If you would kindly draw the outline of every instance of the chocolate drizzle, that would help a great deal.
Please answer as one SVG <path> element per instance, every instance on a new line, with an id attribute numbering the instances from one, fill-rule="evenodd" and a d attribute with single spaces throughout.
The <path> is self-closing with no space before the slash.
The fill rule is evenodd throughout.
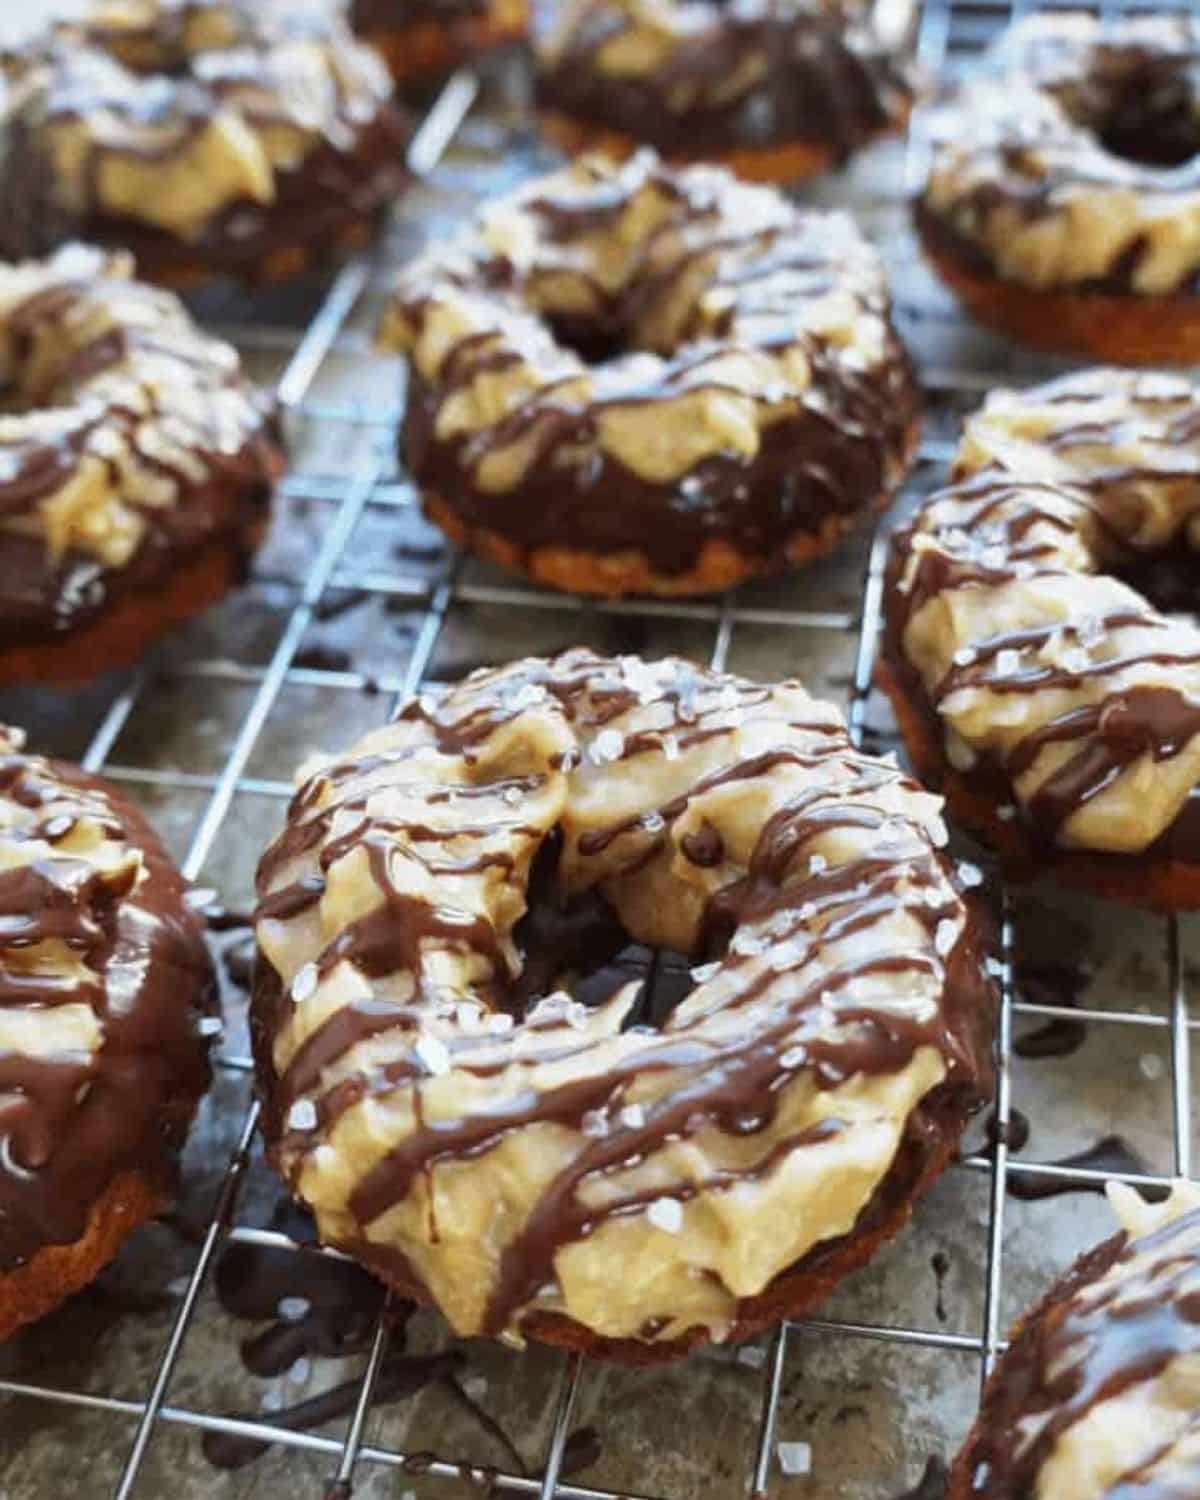
<path id="1" fill-rule="evenodd" d="M 869 5 L 853 0 L 841 7 L 816 4 L 780 7 L 769 0 L 738 4 L 693 3 L 661 60 L 647 72 L 605 65 L 604 52 L 645 25 L 629 0 L 598 0 L 576 7 L 565 25 L 556 0 L 543 0 L 534 6 L 538 104 L 601 128 L 614 129 L 671 157 L 703 158 L 734 150 L 805 144 L 824 148 L 841 163 L 870 138 L 901 122 L 913 102 L 915 79 L 913 65 L 896 44 L 878 34 Z M 664 45 L 656 27 L 650 45 Z"/>
<path id="2" fill-rule="evenodd" d="M 121 1174 L 136 1173 L 164 1199 L 174 1188 L 175 1155 L 208 1079 L 207 1045 L 198 1022 L 214 1008 L 215 981 L 200 922 L 184 901 L 184 884 L 136 808 L 101 782 L 65 764 L 16 753 L 9 742 L 0 755 L 0 797 L 14 814 L 3 835 L 17 856 L 33 840 L 45 839 L 50 847 L 0 872 L 0 1011 L 52 1011 L 62 1006 L 85 1007 L 99 1027 L 99 1042 L 90 1050 L 0 1051 L 0 1268 L 21 1265 L 45 1245 L 70 1243 L 82 1236 L 95 1201 Z M 78 824 L 95 829 L 99 844 L 76 855 L 58 846 Z M 33 949 L 42 951 L 42 961 L 30 963 Z"/>
<path id="3" fill-rule="evenodd" d="M 955 482 L 932 497 L 893 543 L 886 594 L 888 659 L 901 686 L 915 693 L 927 719 L 953 728 L 963 704 L 989 694 L 998 735 L 975 729 L 960 774 L 986 796 L 1018 805 L 1028 839 L 1042 854 L 1072 844 L 1103 848 L 1103 834 L 1072 831 L 1071 819 L 1138 765 L 1163 766 L 1191 751 L 1200 733 L 1200 697 L 1192 684 L 1200 658 L 1200 634 L 1194 625 L 1162 614 L 1118 578 L 1146 574 L 1146 557 L 1188 547 L 1187 532 L 1200 505 L 1200 408 L 1194 388 L 1177 378 L 1102 371 L 1072 376 L 1016 396 L 999 394 L 968 425 Z M 1195 856 L 1194 819 L 1184 807 L 1144 806 L 1146 853 Z M 948 668 L 916 667 L 914 655 L 930 621 L 942 618 L 946 633 L 932 648 L 952 656 Z M 981 634 L 986 616 L 974 601 L 995 595 L 998 609 L 1024 608 L 1022 628 Z M 1018 720 L 1006 704 L 1012 698 L 1028 699 L 1028 715 Z M 1041 423 L 1036 440 L 1021 435 L 1025 415 Z M 956 598 L 971 602 L 969 614 L 950 614 Z M 1045 479 L 1049 464 L 1060 465 L 1061 480 Z"/>
<path id="4" fill-rule="evenodd" d="M 787 1127 L 778 1112 L 797 1073 L 831 1094 L 850 1079 L 903 1073 L 922 1049 L 934 1049 L 946 1072 L 940 1096 L 962 1112 L 986 1087 L 992 994 L 981 973 L 979 933 L 917 811 L 923 794 L 895 768 L 856 753 L 839 721 L 793 686 L 771 690 L 679 662 L 609 661 L 581 652 L 474 675 L 439 704 L 415 703 L 363 752 L 326 766 L 296 794 L 285 830 L 259 865 L 261 962 L 254 1002 L 255 1049 L 271 1153 L 298 1192 L 321 1141 L 364 1102 L 406 1099 L 412 1122 L 352 1181 L 337 1242 L 395 1283 L 419 1292 L 422 1282 L 402 1243 L 372 1239 L 372 1227 L 454 1167 L 490 1171 L 489 1156 L 504 1142 L 554 1126 L 572 1132 L 573 1148 L 506 1233 L 480 1329 L 495 1335 L 513 1327 L 555 1272 L 555 1257 L 611 1221 L 643 1213 L 662 1192 L 620 1186 L 620 1173 L 674 1144 L 716 1130 L 748 1147 L 671 1189 L 680 1205 L 768 1180 L 793 1154 L 831 1144 L 851 1128 L 832 1101 L 825 1116 Z M 638 1025 L 619 1035 L 567 998 L 543 998 L 563 973 L 608 961 L 627 940 L 661 944 L 664 929 L 642 924 L 623 901 L 621 883 L 668 865 L 676 836 L 685 861 L 708 881 L 706 910 L 690 920 L 690 947 L 716 955 L 716 971 L 656 1030 Z M 648 761 L 649 786 L 689 753 L 704 759 L 669 774 L 670 793 L 634 816 L 579 826 L 571 800 Z M 744 867 L 735 862 L 724 817 L 740 791 L 755 796 L 776 787 Z M 321 910 L 321 950 L 293 976 L 276 969 L 289 925 Z M 355 994 L 288 1043 L 293 1014 L 349 969 Z M 368 882 L 363 914 L 325 926 L 353 860 Z M 441 1072 L 489 1090 L 486 1108 L 446 1111 Z M 493 892 L 507 914 L 535 905 L 520 926 L 467 898 L 465 880 Z M 714 810 L 698 820 L 691 852 L 676 830 L 696 806 Z M 638 1093 L 639 1084 L 668 1074 L 668 1091 Z M 837 860 L 812 851 L 846 840 Z M 898 910 L 913 919 L 911 929 L 892 929 Z M 602 1206 L 588 1190 L 608 1181 Z M 562 912 L 547 903 L 557 883 Z M 453 981 L 453 961 L 471 980 Z"/>
<path id="5" fill-rule="evenodd" d="M 558 546 L 600 555 L 636 551 L 664 576 L 687 573 L 712 543 L 730 543 L 758 572 L 785 566 L 790 538 L 821 536 L 835 520 L 843 524 L 890 493 L 906 465 L 919 403 L 911 366 L 894 331 L 878 262 L 844 219 L 791 207 L 768 189 L 749 187 L 712 171 L 674 172 L 646 153 L 619 169 L 592 158 L 531 186 L 493 210 L 491 222 L 522 217 L 534 247 L 517 262 L 480 231 L 402 273 L 384 333 L 411 355 L 413 371 L 402 438 L 404 459 L 425 493 L 450 506 L 464 525 L 499 535 L 523 556 Z M 755 437 L 749 448 L 720 430 L 693 451 L 698 399 L 739 404 L 748 398 L 737 370 L 775 360 L 777 372 L 750 400 Z M 642 410 L 663 447 L 681 433 L 679 463 L 647 470 L 613 434 L 612 423 L 633 421 Z M 619 234 L 641 204 L 652 205 L 641 241 L 618 251 L 626 268 L 615 289 L 596 237 Z M 456 416 L 481 385 L 506 377 L 519 397 L 471 424 Z M 822 324 L 820 309 L 835 305 L 870 334 L 861 357 L 847 358 L 843 336 Z M 605 346 L 618 356 L 590 364 L 565 343 Z M 447 338 L 440 318 L 468 309 L 461 333 Z M 497 483 L 491 468 L 516 453 L 513 475 Z"/>
<path id="6" fill-rule="evenodd" d="M 1005 1500 L 1036 1493 L 1039 1474 L 1056 1447 L 1102 1403 L 1116 1400 L 1141 1383 L 1159 1381 L 1174 1360 L 1194 1361 L 1200 1353 L 1200 1292 L 1196 1291 L 1200 1256 L 1200 1213 L 1191 1212 L 1133 1241 L 1123 1233 L 1082 1258 L 1024 1323 L 990 1383 L 978 1425 L 953 1470 L 951 1492 Z M 1161 1442 L 1151 1424 L 1136 1432 L 1134 1469 L 1112 1471 L 1103 1495 L 1128 1500 L 1163 1500 L 1192 1492 L 1197 1474 L 1195 1459 L 1187 1455 L 1187 1435 L 1195 1431 L 1196 1413 L 1170 1399 L 1164 1408 L 1146 1404 L 1146 1424 L 1163 1421 Z M 1182 1435 L 1185 1449 L 1176 1457 L 1170 1450 Z M 1113 1413 L 1115 1422 L 1137 1421 L 1133 1416 Z M 1184 1419 L 1182 1428 L 1174 1425 L 1176 1413 Z"/>

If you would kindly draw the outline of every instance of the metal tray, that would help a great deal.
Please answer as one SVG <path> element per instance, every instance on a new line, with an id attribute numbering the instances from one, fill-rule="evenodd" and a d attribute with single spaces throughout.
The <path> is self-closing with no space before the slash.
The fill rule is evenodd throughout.
<path id="1" fill-rule="evenodd" d="M 1164 921 L 1039 889 L 1006 891 L 988 880 L 1003 919 L 1004 1000 L 993 1129 L 980 1122 L 962 1160 L 920 1205 L 913 1226 L 810 1318 L 739 1350 L 712 1348 L 673 1368 L 636 1372 L 533 1348 L 520 1356 L 484 1341 L 458 1342 L 426 1311 L 388 1339 L 393 1310 L 376 1295 L 345 1357 L 303 1356 L 282 1375 L 254 1376 L 241 1359 L 280 1334 L 227 1308 L 231 1256 L 262 1255 L 271 1302 L 310 1291 L 315 1251 L 295 1248 L 278 1220 L 279 1187 L 258 1156 L 245 1027 L 245 927 L 257 854 L 280 823 L 294 765 L 309 749 L 340 746 L 381 721 L 418 685 L 451 682 L 476 665 L 583 642 L 604 650 L 683 654 L 757 677 L 797 676 L 846 707 L 864 744 L 891 749 L 894 727 L 870 684 L 879 620 L 881 541 L 862 534 L 806 573 L 702 601 L 593 604 L 534 588 L 449 551 L 424 521 L 393 454 L 404 385 L 398 362 L 372 352 L 372 337 L 392 266 L 471 207 L 547 162 L 527 124 L 522 63 L 502 58 L 482 77 L 457 75 L 437 99 L 414 146 L 426 182 L 403 201 L 383 246 L 324 286 L 308 282 L 252 298 L 224 292 L 197 300 L 197 314 L 239 343 L 257 377 L 278 383 L 295 451 L 271 537 L 248 587 L 169 640 L 141 668 L 70 695 L 31 689 L 0 694 L 0 717 L 26 725 L 34 745 L 102 770 L 142 802 L 197 883 L 215 890 L 231 916 L 213 940 L 230 958 L 221 1066 L 188 1150 L 182 1206 L 170 1221 L 144 1227 L 92 1289 L 0 1350 L 0 1496 L 7 1500 L 68 1495 L 227 1500 L 250 1495 L 417 1498 L 503 1492 L 569 1500 L 770 1496 L 893 1500 L 963 1437 L 1006 1328 L 1078 1251 L 1112 1229 L 1098 1186 L 1111 1174 L 1151 1187 L 1189 1169 L 1196 1140 L 1188 1079 L 1194 1027 L 1187 990 L 1200 955 L 1194 918 Z M 1024 382 L 1062 367 L 1018 352 L 968 326 L 921 264 L 906 220 L 905 195 L 924 167 L 921 123 L 908 144 L 886 146 L 802 197 L 852 207 L 891 263 L 901 326 L 920 362 L 930 410 L 919 465 L 900 508 L 940 479 L 960 415 L 991 385 Z M 927 0 L 920 24 L 921 60 L 944 79 L 976 65 L 981 45 L 1023 7 L 1000 0 Z M 338 1386 L 340 1416 L 314 1426 L 280 1428 L 288 1410 Z M 269 1450 L 236 1469 L 214 1467 L 205 1450 L 233 1440 L 270 1441 Z M 318 1279 L 345 1275 L 322 1255 Z"/>

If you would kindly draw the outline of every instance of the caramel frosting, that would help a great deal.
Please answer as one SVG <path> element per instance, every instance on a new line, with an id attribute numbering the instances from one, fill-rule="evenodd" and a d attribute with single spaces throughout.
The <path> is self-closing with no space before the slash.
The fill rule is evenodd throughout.
<path id="1" fill-rule="evenodd" d="M 101 603 L 113 578 L 164 562 L 216 534 L 245 526 L 245 512 L 262 517 L 280 461 L 270 409 L 242 377 L 236 350 L 199 332 L 177 297 L 133 280 L 131 258 L 72 245 L 45 262 L 0 265 L 0 375 L 6 399 L 0 418 L 0 577 L 5 580 L 0 629 L 5 635 L 62 631 Z"/>
<path id="2" fill-rule="evenodd" d="M 951 1091 L 975 1101 L 988 1080 L 991 990 L 983 977 L 978 927 L 945 855 L 940 803 L 889 763 L 855 751 L 837 712 L 791 681 L 768 687 L 675 660 L 607 659 L 581 650 L 476 673 L 436 704 L 421 698 L 344 756 L 306 766 L 284 830 L 258 869 L 256 1047 L 272 1159 L 316 1216 L 322 1238 L 433 1298 L 458 1332 L 517 1337 L 532 1314 L 554 1312 L 605 1338 L 668 1342 L 700 1327 L 714 1340 L 737 1333 L 740 1306 L 813 1249 L 854 1231 L 931 1101 Z M 693 988 L 659 1028 L 633 1023 L 638 983 L 588 1005 L 553 984 L 635 941 L 709 959 L 692 972 Z"/>
<path id="3" fill-rule="evenodd" d="M 1070 848 L 1138 855 L 1172 832 L 1200 779 L 1200 633 L 1192 620 L 1164 615 L 1122 577 L 1153 555 L 1195 547 L 1200 509 L 1200 391 L 1180 377 L 1096 369 L 1023 392 L 995 392 L 965 426 L 951 486 L 935 494 L 895 540 L 887 609 L 891 647 L 940 721 L 948 763 L 960 772 L 1000 778 L 1037 840 Z"/>
<path id="4" fill-rule="evenodd" d="M 5 141 L 5 173 L 19 173 L 25 192 L 52 193 L 45 225 L 22 221 L 17 253 L 38 253 L 72 229 L 87 233 L 94 221 L 128 221 L 187 242 L 199 242 L 214 225 L 244 238 L 283 195 L 285 184 L 316 162 L 329 168 L 352 157 L 358 144 L 390 108 L 391 81 L 382 60 L 335 19 L 294 16 L 277 6 L 266 15 L 243 0 L 95 0 L 84 21 L 61 23 L 4 62 L 9 84 L 0 129 Z M 35 183 L 37 172 L 49 173 L 50 185 Z M 10 225 L 5 239 L 11 250 L 15 229 Z"/>
<path id="5" fill-rule="evenodd" d="M 534 8 L 539 102 L 619 130 L 670 155 L 805 141 L 826 146 L 837 159 L 908 114 L 915 83 L 909 57 L 912 5 L 882 5 L 869 0 L 745 0 L 733 6 L 714 0 L 543 0 Z"/>
<path id="6" fill-rule="evenodd" d="M 723 537 L 764 567 L 781 564 L 786 540 L 880 501 L 903 474 L 918 401 L 911 370 L 893 329 L 882 264 L 848 217 L 799 209 L 770 188 L 749 186 L 717 168 L 668 169 L 647 151 L 621 166 L 591 156 L 483 207 L 474 225 L 450 244 L 431 250 L 401 274 L 382 329 L 383 342 L 408 354 L 413 374 L 404 438 L 405 459 L 422 486 L 443 496 L 467 522 L 494 528 L 521 550 L 560 545 L 604 554 L 627 548 L 647 553 L 661 573 L 685 573 L 708 541 Z"/>
<path id="7" fill-rule="evenodd" d="M 1082 1261 L 1031 1319 L 1000 1368 L 980 1421 L 981 1436 L 968 1452 L 971 1489 L 985 1499 L 1030 1496 L 1035 1500 L 1169 1500 L 1195 1494 L 1200 1481 L 1200 1186 L 1180 1182 L 1166 1202 L 1150 1207 L 1130 1189 L 1111 1186 L 1108 1193 L 1126 1231 Z"/>
<path id="8" fill-rule="evenodd" d="M 136 1172 L 164 1194 L 173 1182 L 174 1156 L 197 1101 L 206 1088 L 216 986 L 199 919 L 187 906 L 184 884 L 138 811 L 104 783 L 68 765 L 23 753 L 20 731 L 0 729 L 0 1268 L 21 1264 L 43 1245 L 71 1243 L 83 1234 L 93 1202 L 121 1173 Z"/>
<path id="9" fill-rule="evenodd" d="M 951 243 L 1004 278 L 1035 289 L 1094 288 L 1154 296 L 1199 289 L 1200 257 L 1200 22 L 1192 15 L 1132 18 L 1108 27 L 1089 14 L 1057 14 L 1032 17 L 1015 27 L 1001 49 L 994 71 L 968 83 L 941 119 L 938 144 L 919 209 L 924 221 L 952 237 Z"/>

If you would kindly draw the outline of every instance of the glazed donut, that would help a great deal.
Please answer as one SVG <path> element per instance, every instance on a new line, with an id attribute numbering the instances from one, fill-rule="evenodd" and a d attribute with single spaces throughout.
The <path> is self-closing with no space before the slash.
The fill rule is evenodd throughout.
<path id="1" fill-rule="evenodd" d="M 675 161 L 719 161 L 750 179 L 788 181 L 831 170 L 877 137 L 904 128 L 914 100 L 915 74 L 911 59 L 912 7 L 883 7 L 870 0 L 748 0 L 735 6 L 710 0 L 536 0 L 534 14 L 538 106 L 545 133 L 572 152 L 592 148 L 623 156 L 645 143 Z"/>
<path id="2" fill-rule="evenodd" d="M 352 27 L 386 59 L 395 81 L 403 85 L 437 78 L 480 53 L 523 37 L 528 23 L 528 0 L 352 0 L 350 12 Z"/>
<path id="3" fill-rule="evenodd" d="M 316 1216 L 320 1236 L 407 1294 L 434 1300 L 458 1333 L 544 1340 L 638 1362 L 672 1358 L 705 1339 L 739 1338 L 810 1305 L 908 1218 L 914 1198 L 942 1168 L 989 1081 L 993 996 L 982 965 L 987 924 L 959 887 L 980 877 L 947 861 L 938 803 L 890 764 L 855 751 L 837 711 L 790 682 L 768 687 L 675 660 L 605 659 L 581 650 L 475 673 L 437 705 L 420 699 L 341 758 L 308 765 L 283 832 L 260 863 L 254 1037 L 270 1158 Z M 707 958 L 687 996 L 658 1030 L 631 1021 L 640 980 L 591 1006 L 552 989 L 565 972 L 603 961 L 633 941 Z"/>
<path id="4" fill-rule="evenodd" d="M 649 152 L 621 165 L 590 157 L 486 206 L 471 229 L 447 246 L 432 250 L 402 273 L 384 323 L 383 342 L 408 354 L 412 371 L 401 450 L 433 521 L 476 552 L 542 581 L 576 592 L 684 594 L 713 590 L 811 558 L 890 498 L 907 471 L 918 431 L 918 393 L 908 358 L 894 330 L 881 262 L 846 216 L 799 209 L 768 188 L 745 185 L 718 168 L 667 169 Z"/>
<path id="5" fill-rule="evenodd" d="M 390 101 L 391 81 L 381 59 L 336 19 L 290 15 L 279 5 L 266 16 L 250 0 L 93 0 L 85 20 L 57 24 L 4 59 L 8 95 L 0 120 L 0 253 L 12 260 L 43 255 L 64 241 L 78 238 L 133 251 L 147 278 L 179 287 L 226 276 L 266 282 L 319 264 L 368 238 L 381 211 L 405 184 L 406 122 Z"/>
<path id="6" fill-rule="evenodd" d="M 947 1500 L 1148 1500 L 1195 1496 L 1200 1479 L 1200 1187 L 1180 1182 L 1167 1202 L 1148 1206 L 1131 1188 L 1110 1184 L 1109 1197 L 1125 1230 L 1082 1258 L 1021 1323 L 988 1386 L 978 1420 L 951 1472 Z"/>
<path id="7" fill-rule="evenodd" d="M 1200 362 L 1200 22 L 1194 15 L 1129 19 L 1109 28 L 1090 15 L 1060 13 L 1029 18 L 1015 27 L 1000 55 L 1001 77 L 984 77 L 965 86 L 944 120 L 944 134 L 916 210 L 925 253 L 971 314 L 988 327 L 1038 348 L 1123 363 Z"/>
<path id="8" fill-rule="evenodd" d="M 990 840 L 1019 872 L 1050 869 L 1061 880 L 1141 905 L 1170 909 L 1200 906 L 1200 633 L 1194 621 L 1162 614 L 1135 585 L 1161 589 L 1155 568 L 1195 546 L 1200 511 L 1200 391 L 1178 376 L 1101 369 L 1073 375 L 1022 393 L 994 392 L 966 425 L 949 487 L 933 495 L 893 541 L 885 597 L 884 677 L 918 772 L 944 790 L 954 816 Z"/>
<path id="9" fill-rule="evenodd" d="M 160 1210 L 173 1195 L 178 1151 L 209 1080 L 208 1048 L 219 1023 L 215 1015 L 215 979 L 199 919 L 186 903 L 184 883 L 139 812 L 112 788 L 76 767 L 23 752 L 20 731 L 0 729 L 0 1174 L 0 1341 L 90 1283 L 136 1225 Z"/>
<path id="10" fill-rule="evenodd" d="M 64 248 L 49 261 L 0 266 L 0 371 L 8 406 L 0 421 L 0 681 L 32 677 L 72 683 L 137 659 L 156 636 L 238 585 L 267 523 L 272 486 L 283 465 L 273 410 L 243 379 L 235 349 L 199 333 L 175 295 L 131 280 L 131 259 L 77 246 Z"/>

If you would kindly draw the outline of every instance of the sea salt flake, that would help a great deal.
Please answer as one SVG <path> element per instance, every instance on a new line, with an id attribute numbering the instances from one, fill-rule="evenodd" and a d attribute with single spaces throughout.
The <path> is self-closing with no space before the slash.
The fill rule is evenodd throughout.
<path id="1" fill-rule="evenodd" d="M 998 652 L 995 661 L 996 675 L 1003 678 L 1015 675 L 1021 671 L 1021 657 L 1018 651 L 1011 649 L 1006 649 Z"/>
<path id="2" fill-rule="evenodd" d="M 798 1045 L 787 1050 L 780 1056 L 780 1063 L 786 1069 L 794 1069 L 803 1066 L 808 1057 L 807 1050 L 804 1046 Z"/>
<path id="3" fill-rule="evenodd" d="M 643 830 L 652 834 L 660 833 L 665 827 L 665 820 L 660 813 L 653 811 L 643 815 L 641 821 Z"/>
<path id="4" fill-rule="evenodd" d="M 935 949 L 939 956 L 944 957 L 948 955 L 956 944 L 958 933 L 958 925 L 952 920 L 946 919 L 939 922 L 935 930 L 934 939 Z"/>
<path id="5" fill-rule="evenodd" d="M 288 1128 L 296 1130 L 312 1130 L 317 1124 L 318 1117 L 315 1104 L 311 1100 L 303 1099 L 295 1102 L 290 1108 L 287 1119 Z"/>
<path id="6" fill-rule="evenodd" d="M 934 815 L 929 821 L 927 826 L 930 837 L 936 847 L 943 848 L 949 843 L 949 833 L 944 820 L 940 816 Z"/>
<path id="7" fill-rule="evenodd" d="M 291 993 L 293 1001 L 298 1004 L 307 1001 L 316 991 L 319 981 L 319 972 L 315 963 L 309 962 L 302 966 L 295 976 L 291 986 Z"/>
<path id="8" fill-rule="evenodd" d="M 670 761 L 678 760 L 680 752 L 678 742 L 674 735 L 662 735 L 661 746 L 665 758 Z"/>
<path id="9" fill-rule="evenodd" d="M 590 748 L 590 757 L 593 763 L 600 765 L 618 761 L 624 752 L 624 737 L 616 730 L 609 728 L 603 730 L 597 735 Z"/>
<path id="10" fill-rule="evenodd" d="M 309 1358 L 302 1356 L 295 1361 L 288 1373 L 288 1381 L 295 1385 L 302 1386 L 306 1384 L 312 1375 L 312 1363 Z"/>
<path id="11" fill-rule="evenodd" d="M 972 648 L 968 646 L 960 648 L 954 652 L 952 660 L 954 665 L 961 667 L 966 667 L 974 664 L 977 659 L 977 652 Z"/>
<path id="12" fill-rule="evenodd" d="M 1086 650 L 1079 648 L 1074 648 L 1063 653 L 1062 664 L 1067 671 L 1074 674 L 1082 674 L 1088 671 L 1091 666 L 1091 659 L 1089 654 Z"/>
<path id="13" fill-rule="evenodd" d="M 311 1304 L 308 1299 L 298 1296 L 285 1296 L 277 1303 L 276 1314 L 282 1321 L 290 1323 L 298 1323 L 306 1317 L 311 1309 Z"/>
<path id="14" fill-rule="evenodd" d="M 818 875 L 826 871 L 828 867 L 828 862 L 825 856 L 816 853 L 810 856 L 809 863 L 809 870 L 811 874 Z"/>
<path id="15" fill-rule="evenodd" d="M 620 1120 L 627 1128 L 635 1130 L 642 1128 L 645 1124 L 645 1113 L 643 1107 L 637 1104 L 633 1104 L 624 1107 L 620 1112 Z"/>
<path id="16" fill-rule="evenodd" d="M 997 817 L 1002 821 L 1006 822 L 1011 821 L 1016 817 L 1017 811 L 1016 806 L 1012 804 L 1002 804 L 997 807 Z"/>
<path id="17" fill-rule="evenodd" d="M 1004 976 L 1005 972 L 1005 965 L 999 960 L 993 957 L 989 957 L 985 959 L 984 966 L 986 973 L 993 978 L 1000 978 Z"/>
<path id="18" fill-rule="evenodd" d="M 201 1036 L 211 1037 L 220 1035 L 223 1031 L 223 1022 L 221 1018 L 216 1016 L 206 1016 L 201 1018 L 198 1024 L 198 1031 Z"/>
<path id="19" fill-rule="evenodd" d="M 818 915 L 818 909 L 815 903 L 811 902 L 803 902 L 798 910 L 798 915 L 802 921 L 811 921 Z"/>
<path id="20" fill-rule="evenodd" d="M 505 803 L 511 806 L 514 806 L 520 803 L 522 796 L 521 790 L 515 786 L 508 786 L 503 790 L 502 797 Z"/>
<path id="21" fill-rule="evenodd" d="M 967 861 L 959 862 L 957 869 L 960 880 L 964 887 L 971 888 L 981 885 L 985 879 L 979 867 Z"/>
<path id="22" fill-rule="evenodd" d="M 1085 616 L 1076 622 L 1075 627 L 1076 636 L 1082 645 L 1086 647 L 1093 647 L 1102 643 L 1105 638 L 1105 627 L 1101 618 L 1097 616 Z"/>
<path id="23" fill-rule="evenodd" d="M 719 971 L 721 966 L 719 962 L 712 962 L 707 964 L 697 966 L 691 969 L 690 976 L 696 983 L 701 984 L 705 983 L 716 975 Z"/>
<path id="24" fill-rule="evenodd" d="M 186 891 L 184 899 L 186 905 L 193 910 L 202 911 L 214 905 L 218 899 L 218 893 L 213 887 L 195 887 Z"/>
<path id="25" fill-rule="evenodd" d="M 586 1111 L 581 1119 L 580 1126 L 581 1132 L 586 1136 L 593 1139 L 601 1139 L 609 1134 L 609 1126 L 606 1116 L 600 1111 Z"/>
<path id="26" fill-rule="evenodd" d="M 788 1476 L 802 1476 L 810 1473 L 812 1460 L 811 1447 L 808 1443 L 797 1441 L 793 1442 L 781 1441 L 776 1445 L 782 1472 Z"/>
<path id="27" fill-rule="evenodd" d="M 515 1024 L 513 1016 L 505 1012 L 500 1012 L 490 1015 L 487 1024 L 487 1028 L 490 1033 L 496 1035 L 502 1035 L 512 1031 Z"/>
<path id="28" fill-rule="evenodd" d="M 650 1223 L 666 1233 L 675 1234 L 679 1233 L 683 1226 L 683 1207 L 679 1200 L 671 1197 L 661 1197 L 652 1201 L 647 1207 L 646 1216 Z"/>
<path id="29" fill-rule="evenodd" d="M 285 1397 L 282 1391 L 278 1389 L 269 1389 L 261 1396 L 260 1406 L 263 1411 L 269 1413 L 281 1412 L 285 1404 Z"/>
<path id="30" fill-rule="evenodd" d="M 432 1035 L 423 1035 L 417 1041 L 414 1049 L 418 1057 L 431 1074 L 438 1075 L 449 1073 L 451 1066 L 450 1055 L 444 1043 L 438 1038 Z"/>
<path id="31" fill-rule="evenodd" d="M 473 1028 L 479 1024 L 482 1014 L 482 1009 L 477 1003 L 469 1001 L 460 1001 L 455 1003 L 453 1010 L 456 1021 L 459 1026 L 465 1028 Z"/>

